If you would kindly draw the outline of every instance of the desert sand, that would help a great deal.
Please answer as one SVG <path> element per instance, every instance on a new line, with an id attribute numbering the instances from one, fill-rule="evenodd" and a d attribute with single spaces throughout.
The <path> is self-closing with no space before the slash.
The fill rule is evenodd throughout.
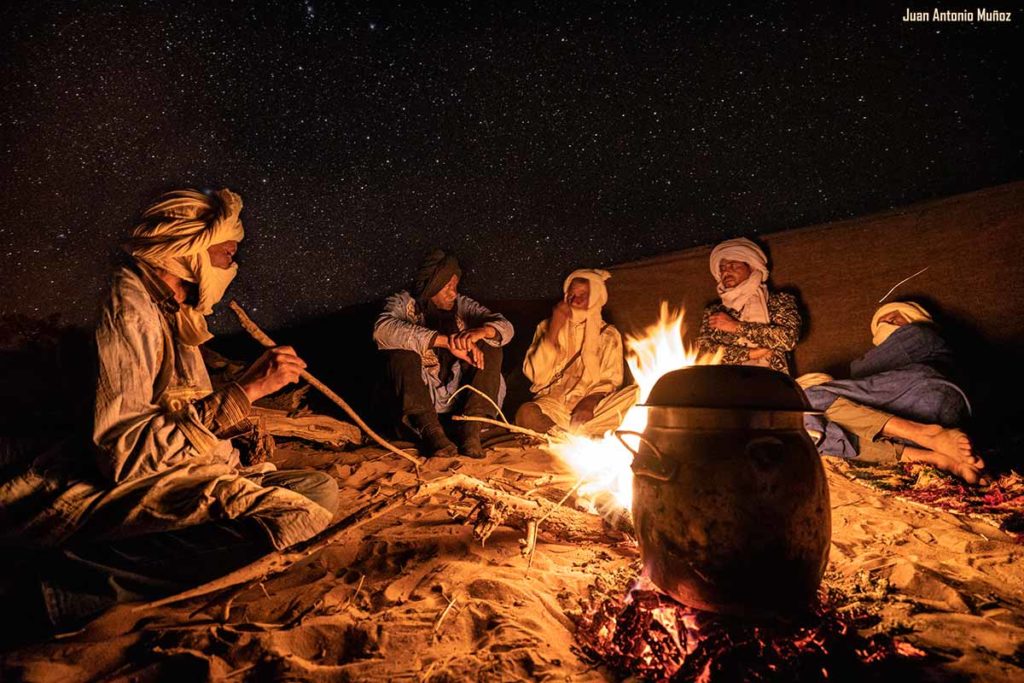
<path id="1" fill-rule="evenodd" d="M 532 562 L 519 551 L 524 530 L 499 527 L 483 545 L 448 510 L 454 498 L 443 492 L 401 504 L 273 576 L 240 587 L 158 607 L 119 605 L 78 632 L 3 655 L 3 680 L 51 681 L 124 680 L 307 680 L 311 681 L 460 680 L 612 680 L 612 672 L 584 658 L 576 640 L 576 621 L 593 584 L 636 573 L 639 553 L 631 537 L 610 527 L 598 516 L 566 506 L 574 532 L 557 534 L 542 527 Z M 879 617 L 870 631 L 891 634 L 929 654 L 920 673 L 930 680 L 1024 681 L 1024 547 L 987 522 L 906 501 L 855 481 L 858 471 L 826 459 L 833 518 L 832 549 L 825 585 L 846 595 L 846 608 L 871 611 Z M 334 474 L 342 490 L 337 519 L 417 484 L 412 464 L 377 448 L 338 452 L 293 442 L 280 446 L 275 459 L 280 466 L 307 465 Z M 420 473 L 424 481 L 462 473 L 507 488 L 534 489 L 540 474 L 560 472 L 559 465 L 540 449 L 512 445 L 489 450 L 486 460 L 430 459 Z M 538 489 L 533 495 L 556 500 L 571 486 L 563 484 Z"/>

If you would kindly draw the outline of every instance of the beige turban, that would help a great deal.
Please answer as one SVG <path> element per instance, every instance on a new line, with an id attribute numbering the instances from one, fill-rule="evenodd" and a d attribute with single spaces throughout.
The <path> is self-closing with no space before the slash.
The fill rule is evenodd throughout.
<path id="1" fill-rule="evenodd" d="M 710 269 L 718 284 L 717 289 L 723 304 L 730 309 L 738 311 L 742 321 L 765 323 L 770 322 L 767 304 L 768 296 L 766 284 L 769 273 L 765 254 L 755 243 L 745 238 L 737 238 L 720 243 L 712 250 L 710 258 Z M 724 287 L 721 280 L 720 265 L 722 260 L 740 261 L 749 265 L 752 271 L 750 276 L 743 282 L 731 288 Z"/>
<path id="2" fill-rule="evenodd" d="M 899 326 L 885 322 L 879 322 L 880 318 L 892 312 L 898 312 L 906 318 L 908 323 L 923 322 L 932 322 L 932 316 L 921 306 L 914 302 L 890 302 L 879 307 L 873 315 L 870 326 L 873 344 L 877 346 L 883 343 Z"/>
<path id="3" fill-rule="evenodd" d="M 579 269 L 571 273 L 563 282 L 563 292 L 567 293 L 573 280 L 579 278 L 587 280 L 590 286 L 588 306 L 586 310 L 571 309 L 572 320 L 573 324 L 585 323 L 581 354 L 584 381 L 595 382 L 601 366 L 600 349 L 600 338 L 603 322 L 601 311 L 608 298 L 605 282 L 612 276 L 608 271 L 597 269 Z"/>
<path id="4" fill-rule="evenodd" d="M 212 266 L 207 249 L 211 246 L 228 241 L 242 241 L 244 234 L 239 216 L 242 206 L 241 197 L 225 188 L 210 195 L 189 189 L 167 193 L 143 212 L 143 222 L 137 225 L 124 247 L 128 253 L 154 267 L 159 268 L 198 286 L 198 301 L 195 307 L 182 305 L 177 315 L 178 336 L 185 344 L 198 345 L 212 338 L 205 319 L 212 311 L 237 273 L 236 263 L 225 269 Z"/>

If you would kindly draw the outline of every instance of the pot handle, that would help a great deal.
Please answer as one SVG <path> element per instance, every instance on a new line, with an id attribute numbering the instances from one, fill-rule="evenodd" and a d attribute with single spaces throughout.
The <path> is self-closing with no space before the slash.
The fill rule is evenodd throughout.
<path id="1" fill-rule="evenodd" d="M 639 452 L 630 447 L 624 440 L 624 435 L 636 436 L 642 443 L 646 444 L 662 468 L 666 467 L 667 462 L 660 450 L 642 433 L 630 430 L 615 430 L 615 435 L 626 449 L 634 455 L 634 461 L 631 466 L 635 475 L 648 477 L 660 481 L 668 482 L 672 480 L 675 474 L 675 464 L 665 469 L 653 469 L 640 461 Z"/>

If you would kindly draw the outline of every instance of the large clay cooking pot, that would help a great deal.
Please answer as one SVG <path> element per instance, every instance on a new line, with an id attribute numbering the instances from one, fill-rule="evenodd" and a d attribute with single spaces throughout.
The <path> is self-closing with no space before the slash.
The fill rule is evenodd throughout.
<path id="1" fill-rule="evenodd" d="M 802 413 L 810 409 L 802 392 L 789 376 L 764 368 L 736 366 L 697 366 L 668 373 L 657 382 L 647 401 L 649 419 L 634 460 L 633 518 L 647 575 L 661 589 L 686 605 L 717 612 L 749 615 L 802 612 L 813 601 L 827 562 L 831 530 L 828 488 L 820 458 L 803 427 Z"/>

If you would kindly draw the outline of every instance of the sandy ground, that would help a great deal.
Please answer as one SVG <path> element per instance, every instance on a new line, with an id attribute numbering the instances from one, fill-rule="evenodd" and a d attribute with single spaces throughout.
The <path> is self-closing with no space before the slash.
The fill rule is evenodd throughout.
<path id="1" fill-rule="evenodd" d="M 33 681 L 184 680 L 608 680 L 611 675 L 581 659 L 574 645 L 574 615 L 594 581 L 633 570 L 638 556 L 633 542 L 583 511 L 571 515 L 585 541 L 556 538 L 543 531 L 531 567 L 519 551 L 523 530 L 500 527 L 482 547 L 470 529 L 449 517 L 451 497 L 442 493 L 406 504 L 360 528 L 358 533 L 317 551 L 284 572 L 246 587 L 159 608 L 118 607 L 77 633 L 5 655 L 0 679 Z M 926 677 L 935 680 L 1024 681 L 1024 548 L 985 522 L 930 509 L 866 487 L 850 479 L 851 470 L 833 462 L 827 464 L 833 510 L 833 543 L 826 583 L 847 593 L 852 605 L 876 612 L 881 620 L 872 630 L 896 634 L 932 655 Z M 342 454 L 293 444 L 279 450 L 279 465 L 307 464 L 334 474 L 343 485 L 338 518 L 416 483 L 409 462 L 372 448 Z M 449 459 L 429 461 L 422 474 L 429 479 L 456 472 L 531 488 L 537 474 L 556 470 L 548 456 L 536 449 L 492 449 L 486 460 Z M 553 498 L 569 487 L 546 491 Z"/>

